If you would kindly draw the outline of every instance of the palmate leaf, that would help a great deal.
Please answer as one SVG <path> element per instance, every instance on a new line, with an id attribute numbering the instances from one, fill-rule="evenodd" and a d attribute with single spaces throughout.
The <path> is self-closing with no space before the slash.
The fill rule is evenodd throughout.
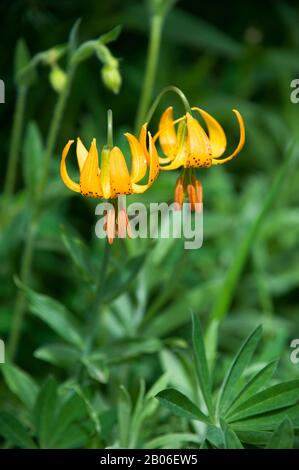
<path id="1" fill-rule="evenodd" d="M 268 412 L 245 419 L 239 421 L 235 421 L 230 423 L 230 427 L 236 432 L 247 432 L 266 431 L 270 431 L 275 429 L 282 421 L 286 417 L 288 417 L 292 423 L 294 429 L 299 429 L 299 405 L 289 407 L 285 408 Z"/>
<path id="2" fill-rule="evenodd" d="M 294 441 L 294 433 L 291 421 L 287 416 L 277 427 L 268 443 L 267 448 L 270 449 L 292 449 Z"/>
<path id="3" fill-rule="evenodd" d="M 250 334 L 241 347 L 238 353 L 233 361 L 231 366 L 225 378 L 220 392 L 218 406 L 219 414 L 224 415 L 226 411 L 234 399 L 236 395 L 236 387 L 245 369 L 249 363 L 255 350 L 258 343 L 261 337 L 262 330 L 261 325 Z"/>
<path id="4" fill-rule="evenodd" d="M 193 403 L 190 399 L 183 394 L 177 390 L 170 388 L 164 390 L 159 393 L 156 397 L 160 402 L 168 408 L 175 414 L 180 417 L 193 420 L 201 421 L 205 423 L 210 424 L 209 416 L 207 416 L 199 410 L 198 406 Z"/>
<path id="5" fill-rule="evenodd" d="M 238 406 L 249 398 L 254 394 L 260 390 L 270 379 L 274 373 L 277 366 L 277 361 L 273 361 L 273 362 L 269 364 L 264 367 L 250 379 L 248 383 L 243 387 L 231 405 L 226 411 L 225 416 L 231 414 Z"/>
<path id="6" fill-rule="evenodd" d="M 195 368 L 199 384 L 200 384 L 201 391 L 210 415 L 213 416 L 214 412 L 212 399 L 211 384 L 210 377 L 206 355 L 204 342 L 202 330 L 198 318 L 195 314 L 192 314 L 192 326 L 193 324 L 192 333 L 193 351 L 195 363 Z"/>
<path id="7" fill-rule="evenodd" d="M 256 415 L 275 410 L 295 404 L 299 399 L 299 380 L 293 380 L 288 382 L 278 384 L 268 388 L 256 394 L 238 406 L 232 413 L 227 416 L 227 420 L 231 422 L 247 418 Z"/>

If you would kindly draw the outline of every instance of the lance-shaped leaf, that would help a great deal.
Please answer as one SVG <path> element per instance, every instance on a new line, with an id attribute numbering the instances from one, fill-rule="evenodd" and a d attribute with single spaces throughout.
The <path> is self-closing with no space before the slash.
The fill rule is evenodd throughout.
<path id="1" fill-rule="evenodd" d="M 253 416 L 292 405 L 296 403 L 299 399 L 299 380 L 294 380 L 282 383 L 281 383 L 268 388 L 256 394 L 241 404 L 234 411 L 229 417 L 229 422 L 235 421 Z"/>
<path id="2" fill-rule="evenodd" d="M 289 418 L 287 416 L 277 427 L 267 445 L 267 449 L 292 449 L 294 442 L 294 433 L 292 424 Z"/>
<path id="3" fill-rule="evenodd" d="M 200 411 L 197 405 L 193 403 L 190 399 L 183 394 L 177 390 L 171 388 L 163 390 L 156 397 L 160 402 L 172 411 L 176 415 L 184 418 L 194 420 L 201 421 L 205 423 L 210 424 L 209 417 Z"/>
<path id="4" fill-rule="evenodd" d="M 36 448 L 36 445 L 30 437 L 28 431 L 23 425 L 20 421 L 11 414 L 7 412 L 2 411 L 0 414 L 0 435 L 4 438 L 10 443 L 20 448 L 28 449 L 32 449 Z"/>
<path id="5" fill-rule="evenodd" d="M 38 391 L 38 387 L 37 385 L 30 375 L 23 371 L 18 367 L 12 364 L 2 364 L 1 369 L 6 384 L 11 391 L 13 393 L 23 402 L 28 409 L 32 408 L 36 398 Z"/>
<path id="6" fill-rule="evenodd" d="M 269 381 L 273 374 L 277 366 L 277 361 L 273 361 L 264 367 L 251 378 L 248 382 L 241 390 L 226 412 L 224 416 L 228 416 L 233 413 L 236 408 L 257 392 Z"/>
<path id="7" fill-rule="evenodd" d="M 204 342 L 203 335 L 200 323 L 197 316 L 194 314 L 192 314 L 192 333 L 193 351 L 195 363 L 195 367 L 196 373 L 203 397 L 210 415 L 213 416 L 214 412 L 212 399 L 211 384 L 210 377 L 206 355 Z"/>
<path id="8" fill-rule="evenodd" d="M 225 378 L 220 392 L 218 408 L 219 408 L 219 413 L 222 414 L 226 411 L 234 399 L 236 395 L 236 387 L 245 369 L 249 363 L 255 350 L 258 343 L 261 337 L 262 329 L 260 325 L 249 336 L 243 344 L 240 349 L 237 355 L 233 361 L 231 366 Z"/>

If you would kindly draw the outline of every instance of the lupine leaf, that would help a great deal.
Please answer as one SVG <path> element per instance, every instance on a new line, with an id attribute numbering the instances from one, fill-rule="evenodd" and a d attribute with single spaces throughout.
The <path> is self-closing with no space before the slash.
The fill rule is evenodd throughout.
<path id="1" fill-rule="evenodd" d="M 206 357 L 205 348 L 202 330 L 197 315 L 192 314 L 192 333 L 193 351 L 195 363 L 195 368 L 198 381 L 200 385 L 201 391 L 206 404 L 209 411 L 210 415 L 213 415 L 213 408 L 211 386 L 210 376 Z"/>
<path id="2" fill-rule="evenodd" d="M 299 399 L 299 380 L 295 380 L 286 382 L 275 385 L 257 393 L 247 400 L 239 405 L 229 417 L 229 422 L 235 421 L 259 414 L 285 407 L 295 404 Z"/>
<path id="3" fill-rule="evenodd" d="M 220 413 L 225 412 L 233 400 L 236 394 L 236 387 L 242 374 L 249 363 L 256 347 L 261 337 L 262 328 L 260 326 L 252 332 L 246 340 L 241 347 L 238 353 L 233 361 L 231 366 L 226 376 L 222 386 L 219 398 L 219 409 Z"/>
<path id="4" fill-rule="evenodd" d="M 196 405 L 187 397 L 183 394 L 177 390 L 170 388 L 164 390 L 159 393 L 156 397 L 160 402 L 168 408 L 175 414 L 178 416 L 188 419 L 201 421 L 205 423 L 209 423 L 209 417 L 202 413 Z"/>
<path id="5" fill-rule="evenodd" d="M 246 385 L 242 389 L 225 414 L 227 417 L 242 403 L 257 392 L 269 381 L 273 374 L 277 366 L 277 361 L 272 361 L 274 362 L 268 364 L 252 377 Z"/>
<path id="6" fill-rule="evenodd" d="M 287 416 L 277 427 L 268 443 L 267 448 L 270 449 L 292 449 L 294 442 L 294 433 L 291 421 Z"/>

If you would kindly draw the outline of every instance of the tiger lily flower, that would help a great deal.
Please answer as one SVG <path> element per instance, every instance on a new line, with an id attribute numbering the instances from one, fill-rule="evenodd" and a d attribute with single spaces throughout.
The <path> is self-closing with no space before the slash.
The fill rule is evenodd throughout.
<path id="1" fill-rule="evenodd" d="M 186 170 L 183 178 L 180 177 L 177 182 L 175 192 L 175 201 L 178 207 L 181 207 L 184 199 L 184 194 L 187 192 L 191 208 L 197 203 L 202 203 L 202 189 L 200 181 L 195 178 L 193 174 L 193 170 L 199 168 L 206 168 L 216 165 L 223 164 L 233 159 L 243 148 L 245 141 L 245 127 L 243 119 L 239 111 L 232 109 L 239 123 L 240 131 L 239 143 L 232 154 L 224 158 L 220 158 L 223 154 L 226 148 L 226 136 L 222 127 L 212 116 L 202 109 L 195 107 L 191 109 L 200 114 L 204 121 L 208 130 L 208 135 L 196 119 L 188 112 L 181 119 L 173 120 L 173 107 L 168 107 L 164 112 L 160 120 L 159 126 L 159 130 L 154 137 L 155 142 L 158 138 L 164 157 L 159 158 L 160 170 L 174 170 L 182 167 Z M 174 126 L 178 124 L 177 130 Z"/>
<path id="2" fill-rule="evenodd" d="M 139 139 L 127 132 L 125 136 L 129 144 L 132 157 L 131 171 L 130 173 L 124 155 L 120 148 L 115 146 L 112 148 L 104 147 L 101 154 L 101 164 L 99 167 L 99 160 L 96 139 L 92 140 L 89 152 L 78 137 L 76 148 L 77 160 L 80 173 L 80 179 L 77 183 L 71 179 L 68 173 L 66 165 L 66 159 L 74 140 L 69 140 L 63 150 L 60 167 L 61 178 L 66 186 L 73 191 L 80 193 L 84 196 L 96 198 L 101 198 L 115 200 L 119 195 L 140 194 L 144 192 L 150 187 L 157 177 L 159 172 L 159 159 L 157 151 L 151 135 L 147 130 L 147 124 L 142 127 Z M 124 209 L 119 213 L 116 221 L 114 208 L 106 214 L 106 225 L 109 244 L 112 243 L 117 232 L 116 223 L 118 228 L 118 233 L 130 232 L 128 217 Z M 149 167 L 147 184 L 139 184 L 146 174 L 148 166 Z M 148 134 L 148 145 L 146 143 Z"/>

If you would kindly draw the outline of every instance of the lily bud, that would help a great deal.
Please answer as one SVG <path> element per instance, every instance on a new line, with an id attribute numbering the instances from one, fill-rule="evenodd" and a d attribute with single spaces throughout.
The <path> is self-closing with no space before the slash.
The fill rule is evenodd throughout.
<path id="1" fill-rule="evenodd" d="M 102 78 L 104 85 L 114 93 L 117 94 L 119 91 L 122 83 L 122 79 L 118 68 L 118 64 L 116 63 L 117 64 L 111 63 L 113 64 L 105 64 L 102 68 L 101 72 Z"/>
<path id="2" fill-rule="evenodd" d="M 50 81 L 51 84 L 53 88 L 57 93 L 61 93 L 63 90 L 65 86 L 66 82 L 66 75 L 64 71 L 56 64 L 52 66 L 49 77 Z"/>

